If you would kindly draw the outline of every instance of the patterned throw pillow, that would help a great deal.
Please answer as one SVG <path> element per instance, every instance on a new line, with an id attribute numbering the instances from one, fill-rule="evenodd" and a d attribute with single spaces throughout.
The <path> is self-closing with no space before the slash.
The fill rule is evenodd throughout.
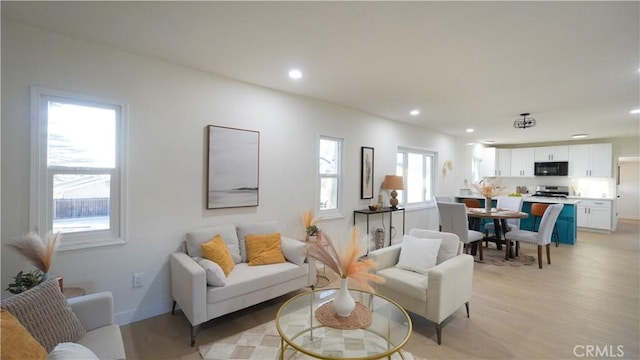
<path id="1" fill-rule="evenodd" d="M 286 261 L 283 255 L 281 247 L 281 237 L 279 233 L 274 233 L 272 234 L 256 234 L 246 235 L 245 239 L 248 261 L 248 266 L 259 265 L 263 265 L 279 263 L 283 263 Z"/>
<path id="2" fill-rule="evenodd" d="M 49 353 L 59 342 L 77 342 L 87 333 L 80 321 L 72 311 L 60 289 L 56 279 L 52 278 L 24 292 L 3 300 L 1 307 L 11 313 Z"/>
<path id="3" fill-rule="evenodd" d="M 209 241 L 201 245 L 202 252 L 204 257 L 218 264 L 222 269 L 227 278 L 232 270 L 236 266 L 230 252 L 222 237 L 219 235 L 217 235 Z"/>

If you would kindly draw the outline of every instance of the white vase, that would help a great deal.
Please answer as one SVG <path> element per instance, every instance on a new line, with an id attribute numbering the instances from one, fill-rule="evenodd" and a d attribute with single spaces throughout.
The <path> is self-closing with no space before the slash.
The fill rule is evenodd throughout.
<path id="1" fill-rule="evenodd" d="M 492 208 L 492 199 L 490 198 L 485 198 L 485 208 L 486 212 L 490 212 Z"/>
<path id="2" fill-rule="evenodd" d="M 348 278 L 340 278 L 340 288 L 333 301 L 333 306 L 338 316 L 342 317 L 346 317 L 351 314 L 355 307 L 355 301 L 352 297 L 348 290 Z"/>

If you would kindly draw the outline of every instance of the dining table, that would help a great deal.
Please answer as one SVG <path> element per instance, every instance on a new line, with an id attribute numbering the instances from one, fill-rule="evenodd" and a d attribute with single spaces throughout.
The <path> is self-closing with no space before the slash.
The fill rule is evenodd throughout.
<path id="1" fill-rule="evenodd" d="M 514 210 L 499 208 L 493 208 L 490 210 L 483 208 L 467 208 L 467 214 L 469 218 L 489 219 L 493 220 L 494 226 L 494 231 L 497 244 L 501 242 L 504 235 L 509 229 L 507 222 L 508 219 L 523 219 L 528 217 L 529 213 Z M 511 245 L 511 241 L 507 241 L 504 237 L 505 248 L 505 260 L 515 257 Z"/>

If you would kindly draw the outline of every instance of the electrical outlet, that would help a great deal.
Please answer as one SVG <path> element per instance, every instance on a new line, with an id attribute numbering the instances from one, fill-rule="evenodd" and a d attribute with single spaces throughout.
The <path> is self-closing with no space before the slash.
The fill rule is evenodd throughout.
<path id="1" fill-rule="evenodd" d="M 144 273 L 142 272 L 138 272 L 140 273 L 134 273 L 133 278 L 133 286 L 134 288 L 143 286 L 144 277 Z"/>

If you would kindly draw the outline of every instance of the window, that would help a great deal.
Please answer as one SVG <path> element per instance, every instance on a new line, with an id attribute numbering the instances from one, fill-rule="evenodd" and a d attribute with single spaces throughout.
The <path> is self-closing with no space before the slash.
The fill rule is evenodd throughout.
<path id="1" fill-rule="evenodd" d="M 325 218 L 332 215 L 339 216 L 341 212 L 342 184 L 342 139 L 321 136 L 319 142 L 319 156 L 318 160 L 319 182 L 319 209 Z"/>
<path id="2" fill-rule="evenodd" d="M 33 88 L 32 93 L 32 105 L 33 117 L 31 191 L 32 198 L 30 216 L 31 228 L 42 235 L 48 232 L 60 232 L 62 236 L 59 250 L 65 250 L 123 243 L 124 214 L 123 203 L 124 165 L 124 135 L 123 104 L 115 101 L 45 89 Z"/>
<path id="3" fill-rule="evenodd" d="M 398 192 L 398 198 L 401 204 L 408 206 L 417 206 L 422 205 L 432 200 L 435 181 L 433 169 L 435 161 L 435 153 L 429 151 L 403 148 L 399 148 L 397 155 L 396 175 L 403 176 L 405 190 Z"/>

